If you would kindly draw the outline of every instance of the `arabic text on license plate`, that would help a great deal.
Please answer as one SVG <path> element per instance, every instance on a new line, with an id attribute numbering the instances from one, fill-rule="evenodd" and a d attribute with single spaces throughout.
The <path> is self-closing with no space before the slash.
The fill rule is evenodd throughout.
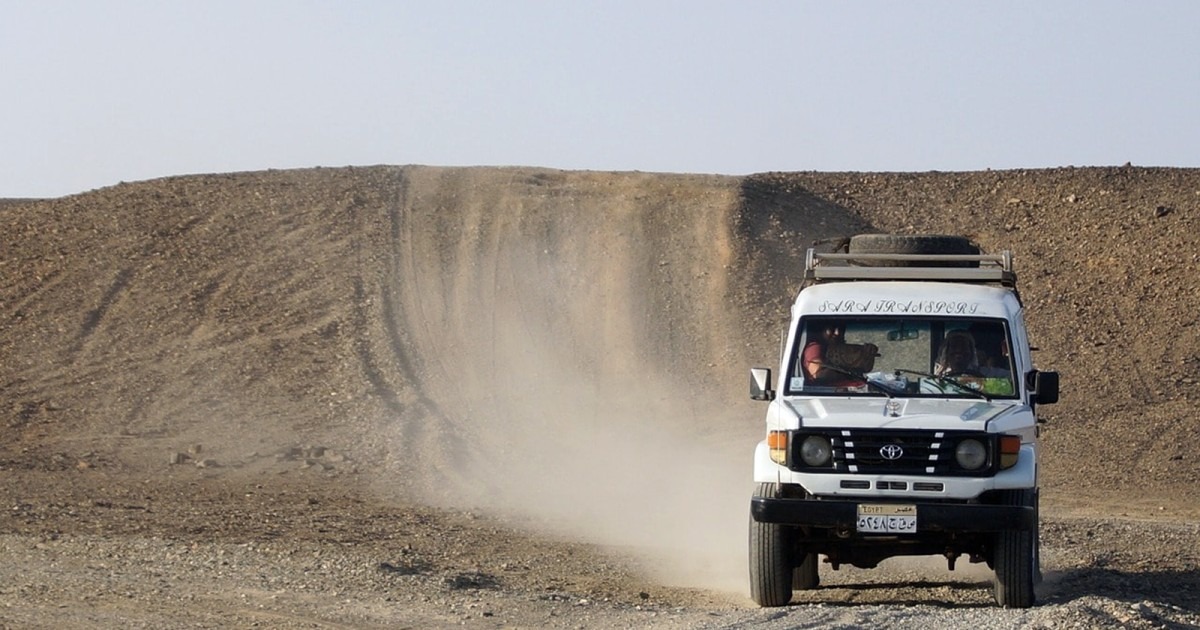
<path id="1" fill-rule="evenodd" d="M 917 511 L 915 505 L 907 504 L 859 504 L 857 510 L 857 531 L 867 533 L 917 533 Z"/>

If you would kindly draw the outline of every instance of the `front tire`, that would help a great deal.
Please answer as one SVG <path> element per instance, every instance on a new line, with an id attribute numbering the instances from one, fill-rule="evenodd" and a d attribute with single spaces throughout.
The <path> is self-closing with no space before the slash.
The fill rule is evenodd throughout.
<path id="1" fill-rule="evenodd" d="M 757 522 L 751 515 L 749 533 L 749 568 L 752 599 L 759 605 L 765 607 L 776 607 L 785 605 L 791 601 L 793 582 L 793 568 L 790 561 L 792 542 L 792 530 L 780 524 Z M 761 483 L 756 486 L 754 497 L 777 497 L 779 491 L 777 483 Z"/>
<path id="2" fill-rule="evenodd" d="M 1037 531 L 1015 530 L 997 533 L 993 553 L 993 563 L 995 571 L 994 598 L 999 605 L 1006 608 L 1029 608 L 1035 603 L 1034 586 L 1038 578 L 1038 540 Z M 1003 491 L 1001 499 L 1002 504 L 1029 506 L 1037 508 L 1037 493 L 1032 490 Z"/>

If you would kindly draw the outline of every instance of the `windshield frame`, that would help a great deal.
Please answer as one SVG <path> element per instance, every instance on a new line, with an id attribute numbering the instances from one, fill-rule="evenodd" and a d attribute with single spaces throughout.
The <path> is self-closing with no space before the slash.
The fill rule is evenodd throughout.
<path id="1" fill-rule="evenodd" d="M 800 317 L 780 380 L 784 396 L 848 396 L 957 399 L 1016 400 L 1021 397 L 1021 377 L 1015 371 L 1012 327 L 1007 319 L 999 317 L 860 315 L 842 313 L 835 315 L 807 315 Z M 803 352 L 830 324 L 841 325 L 844 342 L 848 344 L 874 344 L 878 348 L 877 359 L 869 372 L 837 370 L 842 376 L 832 383 L 817 384 L 800 369 Z M 952 376 L 938 372 L 937 359 L 951 331 L 970 332 L 975 342 L 975 358 L 969 375 Z M 924 343 L 905 348 L 909 363 L 895 363 L 906 359 L 884 356 L 903 347 L 895 344 L 911 344 L 914 339 Z M 858 373 L 873 376 L 869 383 L 857 377 Z M 979 362 L 980 357 L 989 357 L 993 362 Z"/>

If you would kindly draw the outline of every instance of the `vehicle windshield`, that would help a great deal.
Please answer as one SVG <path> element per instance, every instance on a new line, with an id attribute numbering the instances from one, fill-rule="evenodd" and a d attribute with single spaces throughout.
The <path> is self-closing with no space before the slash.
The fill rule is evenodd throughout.
<path id="1" fill-rule="evenodd" d="M 1017 398 L 1017 390 L 1011 356 L 1009 331 L 1003 319 L 930 318 L 828 317 L 815 316 L 804 319 L 791 352 L 785 394 L 838 394 L 901 397 Z"/>

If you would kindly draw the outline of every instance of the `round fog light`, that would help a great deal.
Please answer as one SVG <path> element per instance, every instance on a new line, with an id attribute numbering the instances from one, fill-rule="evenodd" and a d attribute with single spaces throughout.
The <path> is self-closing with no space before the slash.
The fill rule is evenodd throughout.
<path id="1" fill-rule="evenodd" d="M 958 465 L 964 469 L 969 470 L 977 470 L 983 467 L 987 461 L 987 451 L 983 444 L 979 441 L 974 439 L 967 439 L 960 442 L 955 449 L 955 455 Z"/>
<path id="2" fill-rule="evenodd" d="M 817 435 L 809 435 L 802 441 L 800 452 L 801 458 L 805 465 L 813 467 L 819 467 L 827 465 L 830 461 L 832 457 L 832 451 L 830 442 L 826 437 Z"/>

